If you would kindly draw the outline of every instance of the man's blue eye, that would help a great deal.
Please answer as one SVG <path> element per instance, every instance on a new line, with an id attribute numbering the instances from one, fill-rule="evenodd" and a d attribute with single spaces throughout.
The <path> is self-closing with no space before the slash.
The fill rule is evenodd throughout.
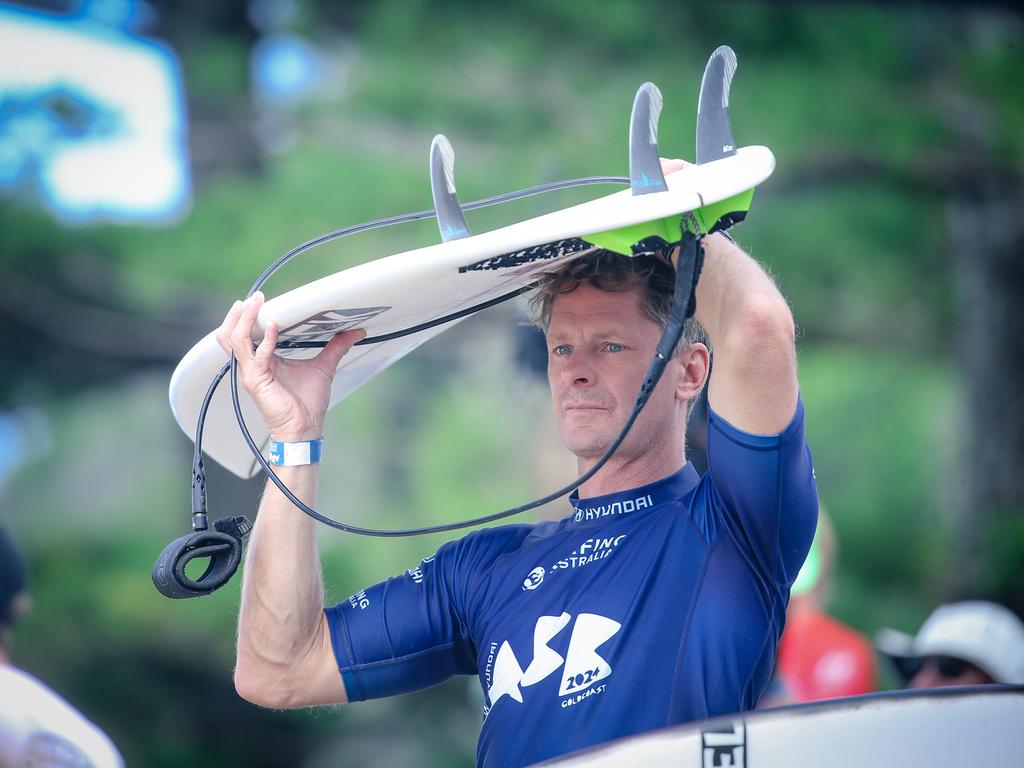
<path id="1" fill-rule="evenodd" d="M 610 342 L 605 345 L 608 352 L 619 352 L 624 350 L 624 346 L 621 344 Z"/>
<path id="2" fill-rule="evenodd" d="M 552 351 L 554 355 L 559 356 L 563 356 L 568 354 L 571 350 L 571 346 L 567 344 L 562 344 L 554 347 Z"/>

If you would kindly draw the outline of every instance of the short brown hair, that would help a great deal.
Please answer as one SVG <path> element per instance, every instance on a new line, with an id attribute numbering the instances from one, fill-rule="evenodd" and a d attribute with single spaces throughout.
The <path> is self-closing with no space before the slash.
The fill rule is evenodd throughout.
<path id="1" fill-rule="evenodd" d="M 664 328 L 670 315 L 673 303 L 675 271 L 666 260 L 652 255 L 628 256 L 604 249 L 599 250 L 574 260 L 560 269 L 544 275 L 539 281 L 529 303 L 534 323 L 546 333 L 549 327 L 555 299 L 574 290 L 585 282 L 600 290 L 610 292 L 625 292 L 637 290 L 642 309 L 653 322 Z M 711 345 L 705 329 L 692 317 L 686 321 L 676 353 L 695 343 L 704 344 L 710 352 Z"/>

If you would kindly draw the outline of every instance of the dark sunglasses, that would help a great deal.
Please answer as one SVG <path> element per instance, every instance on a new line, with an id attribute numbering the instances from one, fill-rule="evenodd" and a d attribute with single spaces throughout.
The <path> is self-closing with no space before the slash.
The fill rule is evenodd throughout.
<path id="1" fill-rule="evenodd" d="M 921 667 L 933 667 L 942 678 L 956 678 L 961 676 L 971 667 L 971 663 L 960 658 L 949 656 L 930 656 L 924 658 Z"/>

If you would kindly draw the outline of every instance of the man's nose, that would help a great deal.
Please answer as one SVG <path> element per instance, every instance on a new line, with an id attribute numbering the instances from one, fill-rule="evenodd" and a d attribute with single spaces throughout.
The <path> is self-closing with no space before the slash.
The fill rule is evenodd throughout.
<path id="1" fill-rule="evenodd" d="M 930 666 L 926 666 L 919 670 L 909 683 L 907 688 L 914 689 L 929 689 L 948 685 L 948 682 L 944 679 Z"/>
<path id="2" fill-rule="evenodd" d="M 562 371 L 562 375 L 564 383 L 574 388 L 578 388 L 590 386 L 595 383 L 595 371 L 593 366 L 585 354 L 583 353 L 574 352 L 571 358 L 566 363 Z"/>

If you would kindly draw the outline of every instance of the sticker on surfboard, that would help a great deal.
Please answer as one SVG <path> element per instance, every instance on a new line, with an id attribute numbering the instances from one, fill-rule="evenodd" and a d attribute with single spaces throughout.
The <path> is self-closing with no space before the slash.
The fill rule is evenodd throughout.
<path id="1" fill-rule="evenodd" d="M 294 325 L 280 331 L 279 342 L 285 343 L 299 341 L 305 342 L 329 340 L 335 335 L 358 326 L 392 308 L 385 306 L 363 308 L 345 309 L 328 309 L 313 315 Z"/>
<path id="2" fill-rule="evenodd" d="M 578 238 L 572 238 L 538 245 L 517 251 L 501 254 L 458 268 L 459 273 L 481 271 L 511 269 L 540 261 L 557 259 L 569 255 L 579 254 L 585 250 L 594 249 L 592 245 Z"/>

